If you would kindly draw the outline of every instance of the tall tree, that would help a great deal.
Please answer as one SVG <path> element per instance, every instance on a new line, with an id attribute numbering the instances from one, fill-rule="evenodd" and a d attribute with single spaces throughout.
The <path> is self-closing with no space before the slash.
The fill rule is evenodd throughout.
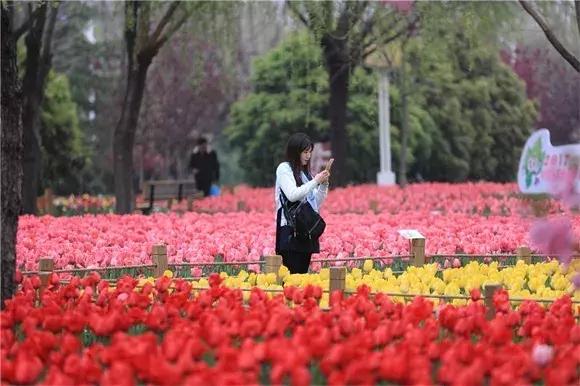
<path id="1" fill-rule="evenodd" d="M 113 175 L 112 140 L 113 130 L 120 115 L 124 87 L 121 68 L 124 68 L 123 21 L 123 2 L 84 2 L 63 2 L 59 9 L 59 20 L 64 19 L 66 23 L 57 22 L 53 39 L 53 51 L 59 53 L 53 57 L 52 69 L 60 76 L 65 74 L 70 86 L 70 93 L 77 110 L 78 126 L 82 135 L 83 147 L 89 151 L 89 159 L 84 168 L 75 171 L 69 170 L 69 181 L 76 179 L 81 185 L 67 184 L 62 192 L 64 194 L 83 192 L 94 194 L 113 192 Z M 50 79 L 44 93 L 49 94 Z M 42 137 L 43 147 L 46 148 L 46 138 Z M 47 165 L 44 158 L 42 164 Z M 47 103 L 43 103 L 44 110 Z"/>
<path id="2" fill-rule="evenodd" d="M 135 161 L 140 162 L 144 157 L 144 163 L 154 167 L 144 171 L 143 176 L 148 172 L 156 172 L 157 177 L 166 178 L 170 175 L 182 179 L 187 172 L 187 164 L 196 139 L 201 135 L 215 136 L 220 131 L 222 123 L 230 105 L 235 99 L 240 81 L 226 71 L 223 64 L 218 59 L 220 55 L 219 48 L 206 38 L 192 39 L 191 34 L 182 31 L 167 44 L 163 53 L 150 68 L 136 142 L 139 151 L 135 156 Z M 147 162 L 153 158 L 161 158 L 164 162 Z"/>
<path id="3" fill-rule="evenodd" d="M 83 144 L 83 133 L 80 129 L 77 114 L 77 106 L 72 100 L 68 78 L 64 75 L 51 71 L 48 76 L 42 108 L 41 117 L 42 161 L 41 186 L 52 189 L 56 194 L 62 195 L 81 192 L 81 178 L 83 170 L 88 163 L 88 151 Z"/>
<path id="4" fill-rule="evenodd" d="M 113 146 L 114 184 L 116 203 L 116 212 L 120 214 L 130 213 L 133 205 L 133 151 L 139 115 L 146 83 L 148 69 L 159 50 L 184 23 L 192 12 L 192 7 L 188 7 L 184 2 L 176 1 L 170 3 L 165 10 L 154 30 L 150 32 L 150 27 L 152 16 L 152 3 L 137 1 L 127 1 L 125 5 L 125 37 L 127 60 L 126 74 L 127 80 L 120 118 L 114 130 Z"/>
<path id="5" fill-rule="evenodd" d="M 526 98 L 524 85 L 487 45 L 474 44 L 464 37 L 451 35 L 443 47 L 435 47 L 421 37 L 412 37 L 404 48 L 408 75 L 405 86 L 413 92 L 408 99 L 408 148 L 405 159 L 408 166 L 407 178 L 415 180 L 464 181 L 481 179 L 500 181 L 513 181 L 521 150 L 535 117 L 534 104 Z M 287 137 L 299 127 L 317 141 L 331 131 L 326 118 L 329 92 L 323 56 L 319 44 L 310 37 L 300 34 L 287 38 L 281 45 L 254 62 L 252 82 L 254 91 L 233 105 L 226 134 L 231 146 L 240 149 L 247 181 L 258 186 L 271 186 L 273 169 L 283 156 L 283 147 Z M 347 135 L 350 153 L 344 171 L 350 183 L 374 182 L 379 165 L 376 90 L 376 75 L 360 66 L 353 73 L 347 110 Z M 399 154 L 402 140 L 403 110 L 402 93 L 399 80 L 401 76 L 397 66 L 393 74 L 394 80 L 390 88 L 392 149 L 394 154 Z M 393 161 L 394 172 L 398 172 L 400 160 L 396 157 Z"/>
<path id="6" fill-rule="evenodd" d="M 348 147 L 347 140 L 346 115 L 351 75 L 355 68 L 363 62 L 377 47 L 387 45 L 408 31 L 419 19 L 411 13 L 399 12 L 395 4 L 383 3 L 374 3 L 366 1 L 319 2 L 303 1 L 287 1 L 287 5 L 293 13 L 308 29 L 318 41 L 323 51 L 329 86 L 329 107 L 328 114 L 331 130 L 331 147 L 335 163 L 333 181 L 339 186 L 347 183 L 347 175 L 340 172 L 345 169 Z"/>
<path id="7" fill-rule="evenodd" d="M 17 38 L 12 23 L 14 11 L 12 2 L 1 1 L 1 55 L 0 59 L 1 71 L 1 206 L 1 275 L 1 307 L 4 308 L 6 300 L 12 297 L 14 290 L 14 277 L 16 265 L 16 237 L 18 225 L 18 217 L 21 209 L 22 153 L 21 95 L 18 75 L 16 46 Z"/>
<path id="8" fill-rule="evenodd" d="M 538 9 L 533 6 L 531 2 L 523 0 L 518 0 L 524 10 L 530 15 L 542 30 L 548 40 L 561 56 L 565 60 L 578 72 L 580 73 L 580 59 L 576 56 L 572 50 L 565 46 L 564 42 L 556 35 L 552 28 Z M 578 31 L 578 35 L 573 41 L 579 42 L 580 36 L 580 1 L 576 0 L 574 3 Z"/>
<path id="9" fill-rule="evenodd" d="M 36 198 L 38 194 L 41 168 L 41 155 L 40 114 L 46 78 L 51 67 L 52 55 L 51 44 L 60 2 L 52 2 L 42 1 L 35 4 L 31 2 L 27 4 L 27 16 L 21 27 L 16 30 L 16 38 L 25 33 L 26 58 L 24 64 L 24 77 L 22 83 L 23 105 L 22 112 L 23 140 L 24 152 L 23 157 L 22 208 L 24 213 L 36 214 Z"/>

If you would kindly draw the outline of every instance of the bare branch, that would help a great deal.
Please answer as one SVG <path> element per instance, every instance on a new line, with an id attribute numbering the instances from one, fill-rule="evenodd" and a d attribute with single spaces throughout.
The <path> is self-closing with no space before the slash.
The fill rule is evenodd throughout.
<path id="1" fill-rule="evenodd" d="M 580 1 L 578 0 L 577 0 L 574 2 L 574 6 L 576 9 L 576 24 L 578 24 L 578 35 L 580 35 Z"/>
<path id="2" fill-rule="evenodd" d="M 367 7 L 370 3 L 367 1 L 359 1 L 355 3 L 355 6 L 353 12 L 355 16 L 352 20 L 351 18 L 352 25 L 354 25 L 359 22 L 363 20 L 363 16 Z"/>
<path id="3" fill-rule="evenodd" d="M 43 34 L 42 51 L 41 57 L 44 62 L 50 61 L 51 52 L 51 48 L 52 38 L 54 32 L 56 19 L 59 6 L 60 8 L 60 2 L 56 2 L 55 5 L 50 5 L 50 10 L 48 22 L 45 33 Z"/>
<path id="4" fill-rule="evenodd" d="M 152 42 L 156 42 L 159 38 L 165 27 L 168 24 L 177 8 L 179 7 L 180 3 L 179 1 L 173 1 L 170 5 L 157 26 L 153 34 L 151 35 L 150 40 Z"/>
<path id="5" fill-rule="evenodd" d="M 524 0 L 519 0 L 520 4 L 529 15 L 533 18 L 543 31 L 547 38 L 553 46 L 560 54 L 576 71 L 580 73 L 580 60 L 574 56 L 574 54 L 566 49 L 562 43 L 555 35 L 544 19 L 531 5 L 531 4 Z M 576 11 L 578 16 L 578 5 L 576 1 Z"/>
<path id="6" fill-rule="evenodd" d="M 379 41 L 371 41 L 362 47 L 362 60 L 366 59 L 369 55 L 376 51 L 381 45 L 386 45 L 408 33 L 413 26 L 419 21 L 419 17 L 417 14 L 411 21 L 407 23 L 400 29 L 392 35 L 384 39 L 380 39 Z"/>
<path id="7" fill-rule="evenodd" d="M 359 40 L 358 39 L 359 44 L 363 44 L 366 38 L 370 33 L 373 29 L 375 24 L 375 19 L 373 14 L 373 17 L 368 18 L 365 22 L 361 31 L 361 34 Z"/>
<path id="8" fill-rule="evenodd" d="M 334 38 L 340 39 L 345 38 L 349 30 L 350 25 L 351 21 L 351 7 L 348 5 L 353 4 L 350 2 L 346 2 L 338 19 L 336 30 L 336 32 L 340 36 Z"/>
<path id="9" fill-rule="evenodd" d="M 23 22 L 21 26 L 16 29 L 14 33 L 15 39 L 16 40 L 17 40 L 25 33 L 29 30 L 33 23 L 35 18 L 39 16 L 39 15 L 42 11 L 42 7 L 36 7 L 33 12 L 32 9 L 32 3 L 28 3 L 28 18 Z"/>
<path id="10" fill-rule="evenodd" d="M 300 11 L 291 0 L 286 0 L 286 5 L 290 11 L 296 15 L 302 22 L 306 27 L 310 29 L 310 24 L 307 19 Z"/>
<path id="11" fill-rule="evenodd" d="M 370 55 L 376 51 L 378 47 L 378 45 L 374 44 L 369 47 L 366 47 L 362 54 L 362 59 L 363 61 Z"/>
<path id="12" fill-rule="evenodd" d="M 162 46 L 185 22 L 192 14 L 193 10 L 184 10 L 182 17 L 167 30 L 158 40 L 153 42 L 153 49 L 157 52 Z"/>

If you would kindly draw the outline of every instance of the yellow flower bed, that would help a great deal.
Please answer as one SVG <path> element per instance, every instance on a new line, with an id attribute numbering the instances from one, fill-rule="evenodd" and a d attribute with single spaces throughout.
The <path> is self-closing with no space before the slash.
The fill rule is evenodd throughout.
<path id="1" fill-rule="evenodd" d="M 428 264 L 421 267 L 408 267 L 405 272 L 395 276 L 390 268 L 382 270 L 374 269 L 372 260 L 366 260 L 362 269 L 354 268 L 346 274 L 346 291 L 355 291 L 360 285 L 367 285 L 374 292 L 382 292 L 418 295 L 468 295 L 473 288 L 482 289 L 487 284 L 498 283 L 504 286 L 512 298 L 540 299 L 555 299 L 565 294 L 572 294 L 575 300 L 580 300 L 580 291 L 574 291 L 571 280 L 580 262 L 576 261 L 567 270 L 555 261 L 528 265 L 519 260 L 515 266 L 500 269 L 497 262 L 484 264 L 473 261 L 461 268 L 451 268 L 438 272 L 435 264 Z M 326 289 L 329 287 L 329 268 L 322 268 L 319 273 L 299 274 L 289 274 L 288 269 L 282 265 L 279 271 L 280 282 L 275 274 L 249 273 L 243 270 L 233 277 L 223 272 L 219 274 L 224 280 L 224 285 L 231 288 L 249 289 L 253 287 L 274 290 L 282 290 L 284 286 L 293 286 L 304 287 L 310 284 Z M 206 278 L 192 281 L 193 287 L 205 287 L 210 286 Z M 465 304 L 467 300 L 455 299 L 452 303 L 458 305 Z M 327 296 L 322 296 L 324 301 Z"/>
<path id="2" fill-rule="evenodd" d="M 389 267 L 383 270 L 373 269 L 373 260 L 365 260 L 362 269 L 354 268 L 346 274 L 345 291 L 354 291 L 362 285 L 368 286 L 372 292 L 380 292 L 415 295 L 469 296 L 471 289 L 479 289 L 483 291 L 483 287 L 488 284 L 500 284 L 508 290 L 510 298 L 541 299 L 556 299 L 566 294 L 572 295 L 573 300 L 580 301 L 580 291 L 575 291 L 571 281 L 580 266 L 580 260 L 576 260 L 566 269 L 556 261 L 533 264 L 526 264 L 519 260 L 516 265 L 500 269 L 497 262 L 486 264 L 473 261 L 461 268 L 449 268 L 438 272 L 435 264 L 427 264 L 422 267 L 409 266 L 402 274 L 395 275 Z M 281 266 L 278 275 L 271 273 L 255 273 L 242 270 L 235 276 L 231 276 L 224 272 L 219 273 L 224 285 L 230 288 L 249 289 L 256 287 L 266 290 L 282 291 L 285 286 L 305 287 L 309 285 L 319 286 L 325 290 L 329 288 L 329 268 L 322 268 L 319 273 L 299 274 L 290 274 L 286 266 Z M 195 289 L 210 287 L 206 277 L 190 282 Z M 155 282 L 153 277 L 139 279 L 138 287 Z M 329 294 L 324 293 L 321 300 L 321 306 L 328 306 Z M 468 302 L 464 299 L 454 299 L 451 304 L 462 305 Z M 403 302 L 411 299 L 394 295 L 393 300 Z M 173 279 L 173 271 L 166 270 L 163 275 Z M 244 298 L 249 299 L 250 291 L 244 291 Z M 516 305 L 520 302 L 515 300 Z"/>

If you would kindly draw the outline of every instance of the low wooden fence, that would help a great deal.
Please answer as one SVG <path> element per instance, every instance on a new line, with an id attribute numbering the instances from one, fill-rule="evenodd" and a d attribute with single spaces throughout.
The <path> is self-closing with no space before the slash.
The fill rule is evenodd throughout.
<path id="1" fill-rule="evenodd" d="M 253 265 L 259 265 L 265 273 L 273 273 L 277 275 L 282 264 L 282 257 L 277 255 L 271 256 L 264 256 L 262 260 L 256 261 L 239 261 L 203 263 L 178 263 L 172 264 L 168 263 L 167 246 L 162 244 L 152 246 L 151 257 L 151 264 L 110 267 L 67 269 L 55 269 L 53 258 L 41 258 L 39 262 L 38 271 L 23 271 L 22 275 L 39 275 L 41 282 L 41 289 L 48 286 L 51 273 L 68 274 L 83 276 L 92 272 L 109 273 L 117 271 L 127 274 L 159 277 L 163 275 L 166 270 L 177 269 L 188 269 L 203 267 L 221 268 L 228 267 L 238 268 Z M 465 258 L 469 259 L 480 258 L 513 258 L 529 264 L 535 259 L 545 259 L 550 257 L 546 255 L 532 254 L 531 249 L 527 247 L 520 247 L 515 254 L 486 254 L 470 255 L 466 254 L 436 255 L 429 256 L 425 254 L 425 239 L 410 239 L 410 255 L 396 255 L 377 257 L 359 257 L 328 259 L 313 259 L 311 264 L 330 264 L 329 271 L 329 287 L 322 292 L 329 293 L 339 291 L 348 296 L 355 292 L 346 290 L 346 278 L 347 268 L 344 263 L 361 263 L 367 260 L 379 261 L 390 260 L 388 261 L 405 260 L 412 266 L 420 267 L 436 258 Z M 457 300 L 468 300 L 472 297 L 465 295 L 441 295 L 380 292 L 389 296 L 403 298 L 409 298 L 420 296 L 430 299 L 439 299 L 447 301 Z M 495 315 L 492 298 L 495 293 L 503 287 L 500 283 L 495 283 L 484 286 L 484 301 L 488 309 L 488 316 Z M 510 301 L 518 302 L 532 300 L 542 303 L 552 303 L 555 299 L 510 298 Z M 277 289 L 266 289 L 265 292 L 272 293 L 281 293 L 284 291 Z M 112 283 L 116 282 L 116 277 L 104 279 Z M 196 291 L 206 289 L 205 287 L 195 287 Z M 199 279 L 200 277 L 185 277 L 185 279 Z M 69 280 L 59 280 L 66 284 Z M 574 304 L 580 304 L 580 301 L 573 301 Z M 251 289 L 242 289 L 242 291 L 251 291 Z M 113 275 L 119 278 L 121 274 Z M 281 283 L 279 276 L 276 280 Z M 574 258 L 580 258 L 577 254 Z M 372 297 L 377 293 L 371 293 Z"/>

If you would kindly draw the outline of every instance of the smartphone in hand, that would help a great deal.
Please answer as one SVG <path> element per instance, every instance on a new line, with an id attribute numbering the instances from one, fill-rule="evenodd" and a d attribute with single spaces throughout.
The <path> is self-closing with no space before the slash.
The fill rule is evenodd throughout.
<path id="1" fill-rule="evenodd" d="M 327 163 L 325 167 L 325 170 L 329 172 L 330 172 L 332 165 L 334 161 L 334 158 L 331 158 Z"/>

